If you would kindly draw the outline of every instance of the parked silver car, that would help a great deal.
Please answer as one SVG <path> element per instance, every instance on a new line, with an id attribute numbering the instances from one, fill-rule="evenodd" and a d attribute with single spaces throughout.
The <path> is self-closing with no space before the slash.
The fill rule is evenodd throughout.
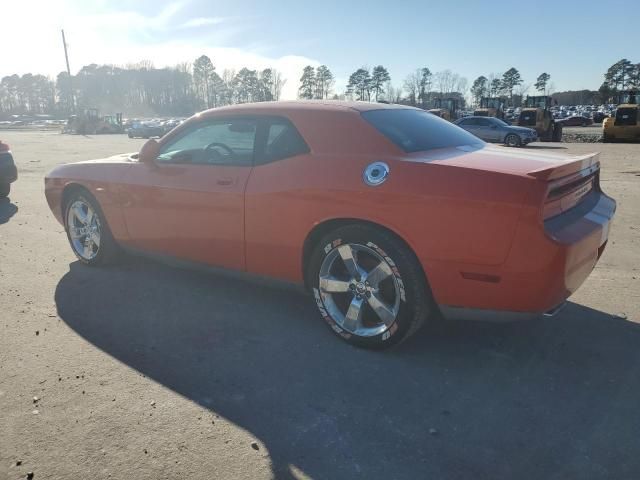
<path id="1" fill-rule="evenodd" d="M 495 117 L 475 116 L 458 119 L 454 123 L 464 129 L 485 141 L 489 142 L 502 143 L 511 147 L 523 146 L 538 139 L 536 130 L 524 127 L 512 126 L 501 120 Z"/>

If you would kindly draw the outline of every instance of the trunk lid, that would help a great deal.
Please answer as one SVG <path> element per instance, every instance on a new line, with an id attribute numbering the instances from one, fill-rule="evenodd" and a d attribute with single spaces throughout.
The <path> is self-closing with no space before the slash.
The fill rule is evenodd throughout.
<path id="1" fill-rule="evenodd" d="M 408 159 L 412 161 L 431 163 L 440 165 L 496 172 L 533 178 L 543 181 L 549 181 L 573 174 L 598 164 L 599 153 L 591 153 L 577 156 L 555 153 L 545 150 L 508 148 L 488 145 L 482 148 L 466 147 L 458 147 L 411 153 Z"/>

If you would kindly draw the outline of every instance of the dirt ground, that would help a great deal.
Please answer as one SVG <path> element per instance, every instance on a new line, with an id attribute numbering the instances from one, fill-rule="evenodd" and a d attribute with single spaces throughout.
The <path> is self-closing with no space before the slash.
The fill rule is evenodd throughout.
<path id="1" fill-rule="evenodd" d="M 137 150 L 143 141 L 120 136 L 84 137 L 42 132 L 0 132 L 0 137 L 12 146 L 21 174 L 8 201 L 0 203 L 0 479 L 19 479 L 33 471 L 35 479 L 247 479 L 278 478 L 351 479 L 637 479 L 640 475 L 640 203 L 640 144 L 539 144 L 529 148 L 559 148 L 569 154 L 601 150 L 603 188 L 619 202 L 607 249 L 592 275 L 558 318 L 506 325 L 455 322 L 433 332 L 424 331 L 394 351 L 379 353 L 357 350 L 338 341 L 321 322 L 312 301 L 293 288 L 250 279 L 185 270 L 135 258 L 112 268 L 90 269 L 76 263 L 61 227 L 52 217 L 43 194 L 43 175 L 57 164 Z"/>

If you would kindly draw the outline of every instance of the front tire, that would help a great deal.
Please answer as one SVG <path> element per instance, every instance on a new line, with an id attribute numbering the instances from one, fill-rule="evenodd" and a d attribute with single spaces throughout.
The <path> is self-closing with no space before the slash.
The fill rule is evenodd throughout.
<path id="1" fill-rule="evenodd" d="M 380 349 L 393 346 L 408 338 L 420 328 L 434 309 L 430 291 L 418 260 L 410 249 L 395 236 L 381 229 L 366 225 L 350 225 L 338 229 L 323 237 L 311 255 L 307 272 L 308 283 L 312 289 L 316 303 L 322 317 L 335 334 L 352 345 L 374 349 Z"/>
<path id="2" fill-rule="evenodd" d="M 0 198 L 5 198 L 9 196 L 11 187 L 10 183 L 0 183 Z"/>
<path id="3" fill-rule="evenodd" d="M 111 233 L 102 210 L 95 198 L 83 190 L 76 190 L 67 200 L 64 209 L 65 228 L 70 245 L 78 260 L 87 265 L 94 266 L 113 263 L 117 256 L 118 247 Z"/>
<path id="4" fill-rule="evenodd" d="M 513 147 L 517 147 L 521 146 L 522 143 L 520 137 L 516 134 L 508 134 L 505 138 L 504 142 L 506 146 Z"/>

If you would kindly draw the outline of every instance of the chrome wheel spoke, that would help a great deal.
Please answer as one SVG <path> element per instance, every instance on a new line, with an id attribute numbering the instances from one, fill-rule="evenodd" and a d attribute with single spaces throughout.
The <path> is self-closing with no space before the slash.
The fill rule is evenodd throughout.
<path id="1" fill-rule="evenodd" d="M 354 297 L 350 304 L 344 320 L 343 327 L 351 332 L 356 332 L 362 324 L 362 308 L 364 300 L 361 298 Z"/>
<path id="2" fill-rule="evenodd" d="M 92 225 L 94 217 L 94 213 L 92 209 L 89 206 L 87 209 L 87 213 L 85 219 L 85 225 L 90 226 Z"/>
<path id="3" fill-rule="evenodd" d="M 80 223 L 85 224 L 86 224 L 86 217 L 87 215 L 85 213 L 82 209 L 81 205 L 76 203 L 73 207 L 72 211 L 75 217 Z"/>
<path id="4" fill-rule="evenodd" d="M 390 326 L 393 322 L 395 320 L 396 314 L 379 296 L 377 293 L 373 293 L 370 297 L 367 298 L 368 303 L 376 314 L 385 325 Z"/>
<path id="5" fill-rule="evenodd" d="M 100 246 L 100 235 L 98 231 L 93 231 L 90 236 L 92 242 L 98 249 Z"/>
<path id="6" fill-rule="evenodd" d="M 88 259 L 92 257 L 93 255 L 93 244 L 89 237 L 88 236 L 86 241 L 85 239 L 83 253 L 84 257 Z"/>
<path id="7" fill-rule="evenodd" d="M 72 240 L 73 239 L 77 239 L 82 238 L 83 234 L 80 228 L 72 226 L 70 227 L 69 228 L 69 234 Z"/>
<path id="8" fill-rule="evenodd" d="M 327 293 L 333 293 L 350 292 L 350 282 L 327 276 L 328 277 L 321 277 L 319 283 L 320 290 Z"/>
<path id="9" fill-rule="evenodd" d="M 361 273 L 360 269 L 356 261 L 353 250 L 349 244 L 338 246 L 338 251 L 343 262 L 349 273 L 354 279 L 359 280 Z"/>
<path id="10" fill-rule="evenodd" d="M 377 288 L 380 282 L 389 277 L 393 273 L 390 267 L 386 261 L 381 261 L 378 265 L 371 270 L 367 275 L 367 281 L 372 287 Z"/>

